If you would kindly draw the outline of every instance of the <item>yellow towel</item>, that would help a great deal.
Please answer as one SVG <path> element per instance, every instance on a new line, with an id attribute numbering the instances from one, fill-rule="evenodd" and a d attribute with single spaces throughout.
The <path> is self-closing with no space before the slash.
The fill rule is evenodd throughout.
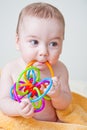
<path id="1" fill-rule="evenodd" d="M 72 93 L 72 98 L 73 96 L 72 102 L 66 110 L 64 110 L 58 111 L 57 109 L 57 113 L 58 117 L 65 123 L 52 122 L 40 121 L 30 118 L 31 119 L 27 119 L 20 117 L 9 117 L 5 115 L 1 112 L 0 113 L 0 130 L 87 130 L 87 98 L 75 93 Z"/>

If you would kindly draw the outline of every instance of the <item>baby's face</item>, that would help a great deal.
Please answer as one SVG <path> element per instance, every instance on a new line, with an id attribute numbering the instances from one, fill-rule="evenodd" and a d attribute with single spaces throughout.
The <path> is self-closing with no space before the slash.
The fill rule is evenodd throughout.
<path id="1" fill-rule="evenodd" d="M 55 19 L 48 19 L 33 17 L 26 17 L 23 22 L 22 27 L 20 32 L 20 36 L 18 42 L 17 40 L 17 44 L 21 52 L 22 57 L 25 62 L 28 63 L 32 60 L 37 60 L 38 64 L 38 68 L 42 69 L 43 67 L 44 69 L 44 63 L 47 61 L 49 61 L 51 64 L 52 65 L 56 63 L 60 55 L 62 47 L 63 36 L 64 32 L 63 26 L 60 21 L 59 21 Z"/>

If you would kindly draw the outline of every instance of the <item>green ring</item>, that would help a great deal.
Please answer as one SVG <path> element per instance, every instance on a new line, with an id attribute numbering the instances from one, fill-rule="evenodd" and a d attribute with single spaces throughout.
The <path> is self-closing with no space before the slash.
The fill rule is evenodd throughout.
<path id="1" fill-rule="evenodd" d="M 40 70 L 37 68 L 33 66 L 31 66 L 22 71 L 17 80 L 16 85 L 16 90 L 19 95 L 22 96 L 26 95 L 28 92 L 29 91 L 21 92 L 19 89 L 19 82 L 21 78 L 26 71 L 34 69 L 36 72 L 37 70 L 37 76 L 36 81 L 40 81 Z"/>
<path id="2" fill-rule="evenodd" d="M 46 95 L 45 94 L 44 99 L 49 100 L 50 100 L 52 99 L 48 96 Z"/>

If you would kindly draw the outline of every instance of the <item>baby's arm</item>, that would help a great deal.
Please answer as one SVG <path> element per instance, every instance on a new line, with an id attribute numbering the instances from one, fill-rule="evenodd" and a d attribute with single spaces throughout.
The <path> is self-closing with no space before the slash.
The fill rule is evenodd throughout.
<path id="1" fill-rule="evenodd" d="M 66 68 L 64 68 L 62 74 L 59 78 L 55 77 L 51 78 L 53 79 L 53 85 L 51 89 L 48 93 L 48 94 L 51 98 L 52 103 L 55 108 L 58 109 L 64 109 L 70 104 L 71 100 L 72 99 L 71 94 L 68 83 L 68 73 Z"/>
<path id="2" fill-rule="evenodd" d="M 1 111 L 9 116 L 16 116 L 31 117 L 33 115 L 34 111 L 34 109 L 32 105 L 29 101 L 28 99 L 24 99 L 20 102 L 22 103 L 17 103 L 19 102 L 12 100 L 14 99 L 11 99 L 10 95 L 10 91 L 11 87 L 13 84 L 13 83 L 10 71 L 9 66 L 7 66 L 2 70 L 1 74 L 0 85 L 0 107 Z"/>

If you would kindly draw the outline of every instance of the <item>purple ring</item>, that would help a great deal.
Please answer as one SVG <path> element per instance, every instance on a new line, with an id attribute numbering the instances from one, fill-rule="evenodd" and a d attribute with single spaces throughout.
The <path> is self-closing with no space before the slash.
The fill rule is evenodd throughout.
<path id="1" fill-rule="evenodd" d="M 14 99 L 18 101 L 20 103 L 22 98 L 25 96 L 18 96 L 16 89 L 16 82 L 14 85 Z M 18 83 L 26 83 L 22 81 L 21 81 Z M 23 87 L 20 88 L 20 89 L 21 90 Z"/>

